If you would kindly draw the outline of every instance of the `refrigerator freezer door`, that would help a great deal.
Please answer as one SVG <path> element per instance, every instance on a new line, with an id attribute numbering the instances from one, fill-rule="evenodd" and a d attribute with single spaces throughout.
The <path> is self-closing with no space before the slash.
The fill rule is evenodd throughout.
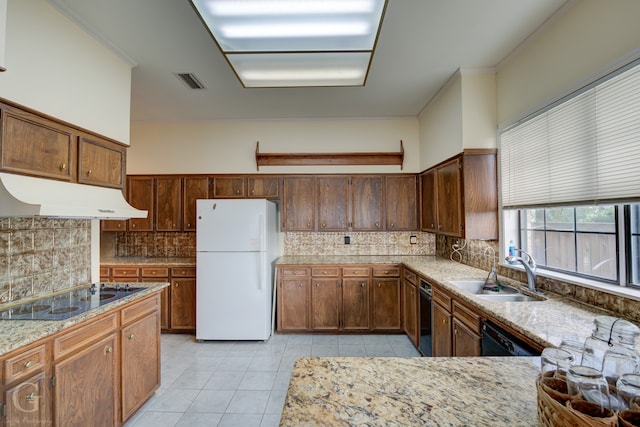
<path id="1" fill-rule="evenodd" d="M 264 243 L 260 240 L 265 236 L 261 232 L 265 226 L 264 222 L 266 217 L 267 201 L 259 199 L 251 200 L 206 199 L 208 200 L 196 200 L 197 214 L 197 225 L 196 244 L 198 252 L 240 252 L 264 250 Z"/>
<path id="2" fill-rule="evenodd" d="M 223 252 L 209 253 L 198 252 L 197 258 L 196 340 L 267 340 L 271 333 L 271 309 L 272 289 L 270 277 L 270 271 L 265 252 L 228 253 Z"/>

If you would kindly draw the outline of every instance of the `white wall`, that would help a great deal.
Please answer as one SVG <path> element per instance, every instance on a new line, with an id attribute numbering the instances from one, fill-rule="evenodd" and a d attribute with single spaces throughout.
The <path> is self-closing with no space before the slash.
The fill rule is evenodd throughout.
<path id="1" fill-rule="evenodd" d="M 521 118 L 571 90 L 577 88 L 621 59 L 640 55 L 640 0 L 582 0 L 573 2 L 573 6 L 553 20 L 535 37 L 507 59 L 499 68 L 497 74 L 497 118 L 499 124 L 507 124 Z"/>
<path id="2" fill-rule="evenodd" d="M 497 128 L 495 71 L 468 71 L 462 70 L 462 126 L 462 142 L 463 148 L 496 148 L 496 126 Z"/>
<path id="3" fill-rule="evenodd" d="M 343 119 L 212 121 L 205 122 L 169 123 L 133 122 L 131 129 L 131 145 L 128 151 L 127 174 L 257 173 L 255 155 L 256 141 L 260 141 L 260 152 L 278 153 L 315 152 L 396 152 L 400 150 L 400 139 L 404 142 L 405 158 L 403 171 L 399 166 L 312 166 L 297 167 L 263 166 L 258 173 L 394 173 L 405 172 L 414 173 L 419 171 L 418 118 L 401 118 L 397 119 Z"/>
<path id="4" fill-rule="evenodd" d="M 44 0 L 9 0 L 7 5 L 6 58 L 5 64 L 8 71 L 0 74 L 0 97 L 17 103 L 124 143 L 129 143 L 130 115 L 131 72 L 130 66 L 60 13 Z"/>

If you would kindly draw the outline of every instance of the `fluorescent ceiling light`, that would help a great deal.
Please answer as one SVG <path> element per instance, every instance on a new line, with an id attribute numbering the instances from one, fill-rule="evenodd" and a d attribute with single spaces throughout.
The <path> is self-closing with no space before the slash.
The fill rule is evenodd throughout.
<path id="1" fill-rule="evenodd" d="M 343 86 L 364 85 L 388 0 L 190 0 L 193 6 L 244 87 L 309 86 Z M 254 62 L 249 57 L 253 55 L 257 56 Z"/>

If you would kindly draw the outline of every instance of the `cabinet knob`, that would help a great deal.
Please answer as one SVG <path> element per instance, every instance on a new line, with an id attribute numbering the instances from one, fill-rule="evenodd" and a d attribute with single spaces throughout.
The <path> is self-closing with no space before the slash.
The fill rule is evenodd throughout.
<path id="1" fill-rule="evenodd" d="M 118 223 L 117 226 L 119 228 L 121 228 L 122 224 Z"/>
<path id="2" fill-rule="evenodd" d="M 128 339 L 131 340 L 133 340 L 135 336 L 133 335 L 135 334 L 130 334 L 129 336 L 128 334 Z"/>
<path id="3" fill-rule="evenodd" d="M 131 226 L 132 228 L 136 228 L 136 224 L 134 223 L 132 223 Z"/>
<path id="4" fill-rule="evenodd" d="M 381 286 L 380 282 L 379 284 L 378 282 L 378 288 L 382 287 Z"/>
<path id="5" fill-rule="evenodd" d="M 446 324 L 446 319 L 442 319 L 442 323 L 445 324 Z"/>
<path id="6" fill-rule="evenodd" d="M 37 397 L 35 393 L 36 392 L 32 392 L 25 396 L 26 401 L 32 402 L 30 401 L 35 401 Z"/>
<path id="7" fill-rule="evenodd" d="M 318 288 L 319 287 L 319 283 L 317 283 L 314 285 Z"/>
<path id="8" fill-rule="evenodd" d="M 156 271 L 152 271 L 152 275 L 156 275 Z"/>
<path id="9" fill-rule="evenodd" d="M 29 368 L 34 365 L 35 362 L 33 360 L 29 360 L 24 363 L 24 367 L 27 368 Z"/>
<path id="10" fill-rule="evenodd" d="M 310 228 L 311 227 L 311 223 L 309 222 L 307 222 L 307 227 Z"/>
<path id="11" fill-rule="evenodd" d="M 299 287 L 303 287 L 305 285 L 303 283 L 299 283 Z"/>
<path id="12" fill-rule="evenodd" d="M 377 221 L 375 224 L 376 229 L 377 228 L 379 227 L 379 223 Z"/>
<path id="13" fill-rule="evenodd" d="M 113 348 L 109 346 L 108 345 L 105 349 L 105 354 L 108 354 L 113 352 Z"/>
<path id="14" fill-rule="evenodd" d="M 391 223 L 390 226 L 392 228 L 396 225 L 393 223 Z"/>
<path id="15" fill-rule="evenodd" d="M 361 285 L 361 287 L 364 287 L 365 286 L 365 282 L 362 282 Z"/>
<path id="16" fill-rule="evenodd" d="M 179 287 L 179 283 L 175 283 L 175 287 Z"/>
<path id="17" fill-rule="evenodd" d="M 189 223 L 188 222 L 187 227 L 191 228 L 191 223 Z"/>
<path id="18" fill-rule="evenodd" d="M 236 194 L 240 194 L 240 190 L 236 190 Z"/>
<path id="19" fill-rule="evenodd" d="M 93 172 L 90 168 L 87 172 L 87 176 L 91 176 Z"/>
<path id="20" fill-rule="evenodd" d="M 255 190 L 252 190 L 251 193 L 253 195 L 255 195 Z"/>
<path id="21" fill-rule="evenodd" d="M 323 275 L 326 275 L 328 273 L 325 271 L 323 271 Z"/>
<path id="22" fill-rule="evenodd" d="M 430 227 L 430 228 L 434 228 L 434 224 L 432 223 Z"/>
<path id="23" fill-rule="evenodd" d="M 390 273 L 386 270 L 384 272 L 385 275 Z"/>
<path id="24" fill-rule="evenodd" d="M 59 167 L 61 171 L 66 171 L 67 169 L 67 165 L 66 163 L 62 163 Z"/>
<path id="25" fill-rule="evenodd" d="M 326 227 L 326 224 L 324 223 L 323 222 L 321 226 L 323 227 L 321 228 L 324 228 Z"/>

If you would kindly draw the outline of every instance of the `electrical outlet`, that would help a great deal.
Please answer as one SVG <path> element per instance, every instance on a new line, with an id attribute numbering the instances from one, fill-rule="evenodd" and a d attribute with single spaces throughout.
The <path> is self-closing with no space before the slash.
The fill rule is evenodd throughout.
<path id="1" fill-rule="evenodd" d="M 349 245 L 350 243 L 350 236 L 344 236 L 344 243 L 345 245 Z"/>
<path id="2" fill-rule="evenodd" d="M 410 236 L 410 244 L 417 244 L 417 236 L 412 236 L 414 235 Z"/>

